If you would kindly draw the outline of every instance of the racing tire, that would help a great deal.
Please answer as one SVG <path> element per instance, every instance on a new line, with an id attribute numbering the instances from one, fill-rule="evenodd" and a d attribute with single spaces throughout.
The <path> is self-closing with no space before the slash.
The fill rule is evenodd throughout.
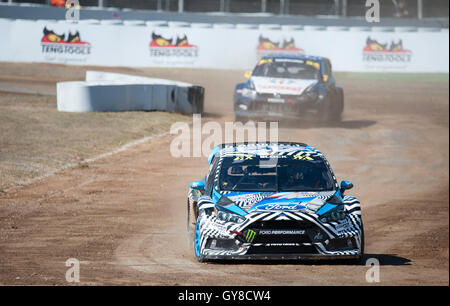
<path id="1" fill-rule="evenodd" d="M 194 251 L 195 235 L 195 224 L 196 219 L 195 216 L 194 209 L 195 208 L 191 207 L 189 198 L 188 197 L 187 204 L 187 230 L 188 238 L 187 236 L 188 242 L 189 250 L 193 252 Z"/>
<path id="2" fill-rule="evenodd" d="M 337 119 L 338 120 L 334 122 L 338 122 L 342 121 L 342 115 L 344 108 L 344 92 L 342 88 L 340 87 L 336 87 L 335 96 L 334 102 L 332 107 L 335 114 L 335 119 Z"/>
<path id="3" fill-rule="evenodd" d="M 194 253 L 194 255 L 198 262 L 204 262 L 205 260 L 202 255 L 197 254 L 196 247 L 196 235 L 199 235 L 199 229 L 197 228 L 198 218 L 195 209 L 194 205 L 190 205 L 190 201 L 188 198 L 187 203 L 187 223 L 188 239 L 189 251 Z"/>
<path id="4" fill-rule="evenodd" d="M 344 261 L 350 265 L 363 265 L 364 263 L 364 252 L 365 244 L 364 229 L 363 224 L 361 219 L 361 254 L 357 258 Z"/>
<path id="5" fill-rule="evenodd" d="M 247 123 L 248 119 L 244 117 L 236 115 L 235 116 L 234 122 L 241 122 L 243 124 Z"/>
<path id="6" fill-rule="evenodd" d="M 356 263 L 362 265 L 363 263 L 365 248 L 365 239 L 364 228 L 362 220 L 361 221 L 361 252 L 360 257 Z"/>
<path id="7" fill-rule="evenodd" d="M 335 94 L 327 96 L 324 104 L 323 115 L 323 120 L 325 124 L 329 124 L 330 123 L 332 124 L 341 122 L 342 118 L 343 106 L 343 91 L 339 88 L 336 92 Z"/>
<path id="8" fill-rule="evenodd" d="M 201 263 L 206 261 L 204 257 L 200 253 L 200 241 L 199 243 L 200 235 L 199 223 L 198 221 L 195 227 L 194 238 L 194 253 L 197 260 L 197 261 Z"/>

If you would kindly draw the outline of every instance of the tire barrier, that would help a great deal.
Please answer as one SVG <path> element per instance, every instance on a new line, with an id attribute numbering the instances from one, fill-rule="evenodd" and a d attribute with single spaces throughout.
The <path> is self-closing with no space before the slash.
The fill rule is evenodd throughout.
<path id="1" fill-rule="evenodd" d="M 128 111 L 165 111 L 186 114 L 203 113 L 204 89 L 203 87 L 185 83 L 161 79 L 141 77 L 131 75 L 92 71 L 87 71 L 86 76 L 86 81 L 68 82 L 61 82 L 57 83 L 57 105 L 58 111 L 69 112 L 105 112 Z"/>

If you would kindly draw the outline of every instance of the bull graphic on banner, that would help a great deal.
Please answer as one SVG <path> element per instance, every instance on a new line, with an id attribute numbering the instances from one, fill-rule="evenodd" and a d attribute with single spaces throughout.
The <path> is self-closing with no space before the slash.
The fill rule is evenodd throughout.
<path id="1" fill-rule="evenodd" d="M 257 54 L 258 60 L 265 56 L 269 55 L 282 54 L 284 55 L 289 54 L 303 54 L 304 50 L 296 46 L 294 38 L 292 37 L 289 39 L 283 39 L 283 41 L 274 41 L 261 35 L 259 37 L 259 42 L 257 46 Z"/>
<path id="2" fill-rule="evenodd" d="M 91 44 L 88 42 L 82 41 L 80 35 L 79 31 L 74 32 L 76 33 L 69 32 L 66 40 L 66 34 L 57 34 L 52 30 L 48 30 L 46 26 L 43 31 L 44 35 L 41 40 L 41 52 L 47 55 L 73 55 L 86 56 L 91 53 Z"/>
<path id="3" fill-rule="evenodd" d="M 181 37 L 177 36 L 176 39 L 172 38 L 166 38 L 163 36 L 154 32 L 152 34 L 152 39 L 150 43 L 150 57 L 162 57 L 169 58 L 173 57 L 178 58 L 194 58 L 198 57 L 198 47 L 195 45 L 189 43 L 187 35 L 183 34 Z"/>
<path id="4" fill-rule="evenodd" d="M 400 38 L 397 42 L 393 40 L 390 44 L 386 43 L 381 43 L 378 41 L 369 37 L 368 37 L 366 41 L 366 45 L 363 50 L 363 61 L 367 63 L 407 63 L 411 62 L 412 56 L 412 51 L 408 50 L 403 47 L 403 42 Z"/>

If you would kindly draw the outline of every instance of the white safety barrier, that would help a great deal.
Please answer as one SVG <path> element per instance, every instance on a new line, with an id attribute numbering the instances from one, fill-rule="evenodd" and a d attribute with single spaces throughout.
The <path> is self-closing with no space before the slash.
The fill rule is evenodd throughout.
<path id="1" fill-rule="evenodd" d="M 186 83 L 160 79 L 113 73 L 93 71 L 87 71 L 86 76 L 86 81 L 80 82 L 61 82 L 57 83 L 57 105 L 58 111 L 73 112 L 142 111 L 160 111 L 177 112 L 185 114 L 202 113 L 203 109 L 204 89 L 201 87 Z"/>
<path id="2" fill-rule="evenodd" d="M 77 23 L 68 23 L 45 20 L 20 20 L 0 19 L 0 61 L 13 62 L 43 62 L 82 65 L 147 67 L 177 67 L 231 69 L 251 69 L 261 56 L 269 54 L 290 54 L 303 53 L 328 57 L 332 62 L 335 71 L 386 72 L 449 72 L 449 29 L 398 27 L 337 27 L 293 25 L 289 26 L 267 25 L 260 26 L 241 24 L 192 24 L 184 22 L 149 21 L 144 24 L 138 21 L 102 20 L 90 20 Z"/>

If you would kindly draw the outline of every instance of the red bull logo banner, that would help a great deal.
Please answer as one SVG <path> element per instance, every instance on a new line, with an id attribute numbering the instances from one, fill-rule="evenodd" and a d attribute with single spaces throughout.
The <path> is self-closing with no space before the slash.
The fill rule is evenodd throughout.
<path id="1" fill-rule="evenodd" d="M 184 34 L 175 38 L 166 38 L 161 35 L 157 33 L 153 32 L 152 35 L 152 39 L 150 43 L 150 56 L 154 58 L 164 58 L 168 59 L 172 58 L 183 59 L 192 59 L 198 57 L 198 47 L 195 45 L 189 43 L 188 38 L 186 34 Z"/>
<path id="2" fill-rule="evenodd" d="M 292 37 L 289 39 L 283 39 L 283 41 L 274 41 L 261 35 L 259 37 L 259 42 L 257 46 L 257 53 L 258 59 L 262 58 L 263 56 L 279 54 L 303 54 L 304 50 L 296 46 L 294 38 Z"/>
<path id="3" fill-rule="evenodd" d="M 368 37 L 366 41 L 366 45 L 363 50 L 363 61 L 366 63 L 403 63 L 405 64 L 411 62 L 412 56 L 412 52 L 408 50 L 403 47 L 403 42 L 400 38 L 398 41 L 393 41 L 389 44 L 390 43 L 381 43 L 378 41 L 369 37 Z"/>
<path id="4" fill-rule="evenodd" d="M 46 26 L 43 31 L 44 35 L 41 40 L 41 53 L 48 55 L 72 55 L 84 57 L 91 54 L 91 44 L 87 42 L 81 40 L 79 30 L 74 33 L 70 32 L 66 34 L 57 34 L 52 30 L 48 30 Z"/>

